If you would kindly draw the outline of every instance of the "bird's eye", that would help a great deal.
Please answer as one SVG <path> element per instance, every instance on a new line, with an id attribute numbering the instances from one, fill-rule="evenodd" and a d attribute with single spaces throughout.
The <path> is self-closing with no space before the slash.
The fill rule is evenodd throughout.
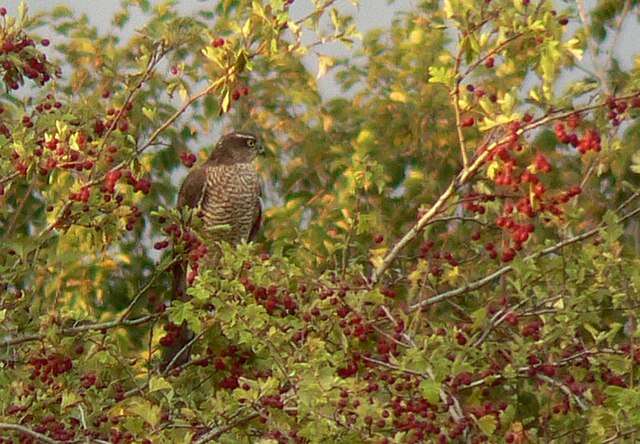
<path id="1" fill-rule="evenodd" d="M 247 141 L 247 145 L 252 148 L 254 147 L 256 143 L 255 140 L 251 139 Z"/>

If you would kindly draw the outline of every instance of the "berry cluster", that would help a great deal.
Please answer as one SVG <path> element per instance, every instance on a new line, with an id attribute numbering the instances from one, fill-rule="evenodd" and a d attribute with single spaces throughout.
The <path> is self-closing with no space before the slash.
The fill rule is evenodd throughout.
<path id="1" fill-rule="evenodd" d="M 526 149 L 520 141 L 520 131 L 523 125 L 531 122 L 534 118 L 527 113 L 521 121 L 512 122 L 508 127 L 508 134 L 504 142 L 495 147 L 487 156 L 487 161 L 495 167 L 492 179 L 497 187 L 494 194 L 471 192 L 464 199 L 464 209 L 477 214 L 485 214 L 485 202 L 493 202 L 500 196 L 502 209 L 495 220 L 495 226 L 505 233 L 503 245 L 499 251 L 492 242 L 485 243 L 485 250 L 492 259 L 500 258 L 502 262 L 511 262 L 536 230 L 535 226 L 530 220 L 547 213 L 560 218 L 563 214 L 563 210 L 560 206 L 581 193 L 580 187 L 574 186 L 559 195 L 551 196 L 541 177 L 553 171 L 551 163 L 544 153 L 538 151 L 530 161 L 523 165 L 524 158 L 520 155 Z M 600 138 L 594 130 L 587 130 L 581 139 L 575 133 L 566 134 L 564 122 L 559 122 L 555 127 L 560 141 L 573 142 L 581 149 L 598 151 L 600 147 Z M 567 120 L 567 125 L 571 128 L 576 128 L 579 124 L 579 115 L 573 114 Z M 481 232 L 476 232 L 471 235 L 472 240 L 477 241 L 481 238 Z"/>
<path id="2" fill-rule="evenodd" d="M 182 152 L 179 157 L 181 161 L 185 167 L 190 168 L 194 165 L 197 159 L 195 154 L 187 152 Z"/>
<path id="3" fill-rule="evenodd" d="M 43 418 L 38 425 L 34 427 L 34 431 L 45 435 L 55 440 L 65 442 L 72 441 L 76 436 L 76 431 L 80 425 L 80 421 L 76 418 L 71 418 L 68 425 L 66 425 L 61 421 L 51 414 Z M 22 442 L 29 442 L 27 441 L 19 441 Z"/>
<path id="4" fill-rule="evenodd" d="M 54 378 L 70 371 L 73 367 L 72 361 L 69 357 L 58 354 L 55 354 L 43 357 L 35 357 L 30 360 L 29 363 L 33 368 L 31 376 L 32 380 L 37 379 L 46 384 L 52 384 Z"/>
<path id="5" fill-rule="evenodd" d="M 599 152 L 601 149 L 601 138 L 599 132 L 593 129 L 587 129 L 581 138 L 575 131 L 580 124 L 581 119 L 578 114 L 573 114 L 564 122 L 557 122 L 554 127 L 556 136 L 561 143 L 569 144 L 578 149 L 581 154 L 585 154 L 590 151 Z M 573 132 L 567 133 L 567 127 Z"/>
<path id="6" fill-rule="evenodd" d="M 636 109 L 640 108 L 640 97 L 636 96 L 629 101 L 624 100 L 613 97 L 609 97 L 607 101 L 607 106 L 609 110 L 607 114 L 607 118 L 609 119 L 612 126 L 619 126 L 622 122 L 628 115 L 629 111 L 633 108 Z"/>
<path id="7" fill-rule="evenodd" d="M 4 39 L 0 47 L 0 65 L 3 71 L 2 78 L 4 82 L 10 89 L 15 90 L 19 89 L 24 77 L 31 79 L 40 85 L 43 85 L 50 81 L 53 75 L 59 76 L 60 72 L 55 69 L 47 60 L 46 55 L 35 49 L 36 44 L 32 39 L 27 37 L 23 32 L 11 33 L 5 30 L 4 34 Z M 47 39 L 41 40 L 41 45 L 45 47 L 50 43 Z M 6 26 L 6 21 L 2 26 Z"/>
<path id="8" fill-rule="evenodd" d="M 240 280 L 247 292 L 252 294 L 258 303 L 262 305 L 270 315 L 278 314 L 283 317 L 296 314 L 298 307 L 297 303 L 288 291 L 281 291 L 275 284 L 268 287 L 257 286 L 246 277 L 243 276 Z"/>
<path id="9" fill-rule="evenodd" d="M 235 101 L 239 100 L 242 96 L 247 96 L 250 92 L 249 88 L 246 86 L 235 89 L 232 95 L 232 99 Z"/>
<path id="10" fill-rule="evenodd" d="M 215 48 L 218 48 L 224 46 L 226 42 L 224 38 L 214 38 L 210 43 L 211 46 Z"/>
<path id="11" fill-rule="evenodd" d="M 170 322 L 164 325 L 164 329 L 167 333 L 159 339 L 159 344 L 164 347 L 171 347 L 175 345 L 179 339 L 183 336 L 184 330 L 182 327 L 172 322 Z"/>
<path id="12" fill-rule="evenodd" d="M 422 243 L 419 248 L 419 257 L 422 259 L 429 260 L 430 266 L 429 273 L 436 277 L 440 277 L 444 270 L 442 265 L 447 262 L 451 267 L 455 267 L 459 265 L 459 260 L 455 258 L 452 252 L 443 250 L 433 251 L 434 242 L 431 239 Z M 465 204 L 465 208 L 477 212 L 481 214 L 484 213 L 484 207 L 469 201 L 469 205 Z"/>
<path id="13" fill-rule="evenodd" d="M 167 248 L 172 241 L 174 245 L 181 243 L 187 253 L 188 261 L 191 269 L 187 277 L 188 285 L 192 285 L 199 273 L 200 265 L 200 260 L 206 256 L 208 252 L 208 248 L 202 242 L 197 235 L 187 228 L 181 229 L 178 224 L 171 224 L 163 228 L 164 233 L 171 237 L 171 242 L 166 239 L 159 241 L 154 244 L 154 249 L 161 250 Z"/>

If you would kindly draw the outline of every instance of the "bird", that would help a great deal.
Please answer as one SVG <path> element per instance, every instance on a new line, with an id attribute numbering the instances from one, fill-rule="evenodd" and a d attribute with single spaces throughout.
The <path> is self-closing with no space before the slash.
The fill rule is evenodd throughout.
<path id="1" fill-rule="evenodd" d="M 177 207 L 181 212 L 185 208 L 194 209 L 191 213 L 202 219 L 202 224 L 196 233 L 207 250 L 201 264 L 206 268 L 216 268 L 221 254 L 219 242 L 227 242 L 233 246 L 253 240 L 260 229 L 262 218 L 261 185 L 255 162 L 258 155 L 264 153 L 264 147 L 255 135 L 244 132 L 232 132 L 221 137 L 208 158 L 202 165 L 191 170 L 184 180 L 178 194 Z M 185 346 L 193 337 L 193 333 L 183 324 L 173 345 L 165 349 L 162 368 L 173 367 L 183 364 L 189 360 L 189 350 L 182 350 Z M 188 285 L 186 260 L 180 260 L 173 265 L 173 291 L 172 298 L 184 301 L 189 299 L 186 290 Z M 191 221 L 187 220 L 185 224 L 188 228 Z M 182 349 L 181 356 L 175 357 Z M 223 225 L 225 229 L 215 229 Z"/>

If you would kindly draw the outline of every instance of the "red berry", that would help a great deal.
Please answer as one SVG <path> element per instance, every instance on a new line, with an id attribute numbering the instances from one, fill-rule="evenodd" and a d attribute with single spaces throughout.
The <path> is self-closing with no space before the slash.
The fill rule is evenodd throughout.
<path id="1" fill-rule="evenodd" d="M 542 153 L 537 153 L 539 154 L 536 154 L 535 162 L 535 166 L 538 171 L 541 171 L 547 173 L 551 171 L 551 166 L 547 159 L 546 158 Z"/>
<path id="2" fill-rule="evenodd" d="M 516 254 L 515 250 L 512 248 L 507 248 L 509 249 L 504 250 L 501 258 L 502 262 L 509 262 L 513 260 Z"/>
<path id="3" fill-rule="evenodd" d="M 188 168 L 192 167 L 195 163 L 197 159 L 195 155 L 192 153 L 184 152 L 180 154 L 180 158 L 183 164 Z"/>
<path id="4" fill-rule="evenodd" d="M 489 69 L 494 67 L 495 61 L 494 57 L 490 57 L 486 59 L 485 63 L 485 67 L 489 68 Z"/>
<path id="5" fill-rule="evenodd" d="M 5 16 L 7 13 L 7 9 L 4 7 L 0 7 L 0 16 Z"/>
<path id="6" fill-rule="evenodd" d="M 49 46 L 50 42 L 48 39 L 43 39 L 41 42 L 42 46 L 46 46 L 45 47 Z"/>
<path id="7" fill-rule="evenodd" d="M 461 126 L 464 127 L 470 127 L 474 125 L 475 124 L 475 120 L 473 116 L 472 118 L 471 116 L 466 118 L 461 122 Z"/>
<path id="8" fill-rule="evenodd" d="M 512 326 L 516 326 L 518 324 L 519 320 L 519 318 L 517 314 L 513 312 L 509 312 L 505 317 L 505 320 L 508 324 Z"/>

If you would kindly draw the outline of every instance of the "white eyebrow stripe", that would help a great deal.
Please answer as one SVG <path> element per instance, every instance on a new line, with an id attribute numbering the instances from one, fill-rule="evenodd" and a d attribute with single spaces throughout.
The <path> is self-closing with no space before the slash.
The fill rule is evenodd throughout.
<path id="1" fill-rule="evenodd" d="M 236 133 L 234 136 L 237 137 L 247 139 L 251 139 L 255 140 L 255 137 L 251 135 L 248 135 Z"/>

